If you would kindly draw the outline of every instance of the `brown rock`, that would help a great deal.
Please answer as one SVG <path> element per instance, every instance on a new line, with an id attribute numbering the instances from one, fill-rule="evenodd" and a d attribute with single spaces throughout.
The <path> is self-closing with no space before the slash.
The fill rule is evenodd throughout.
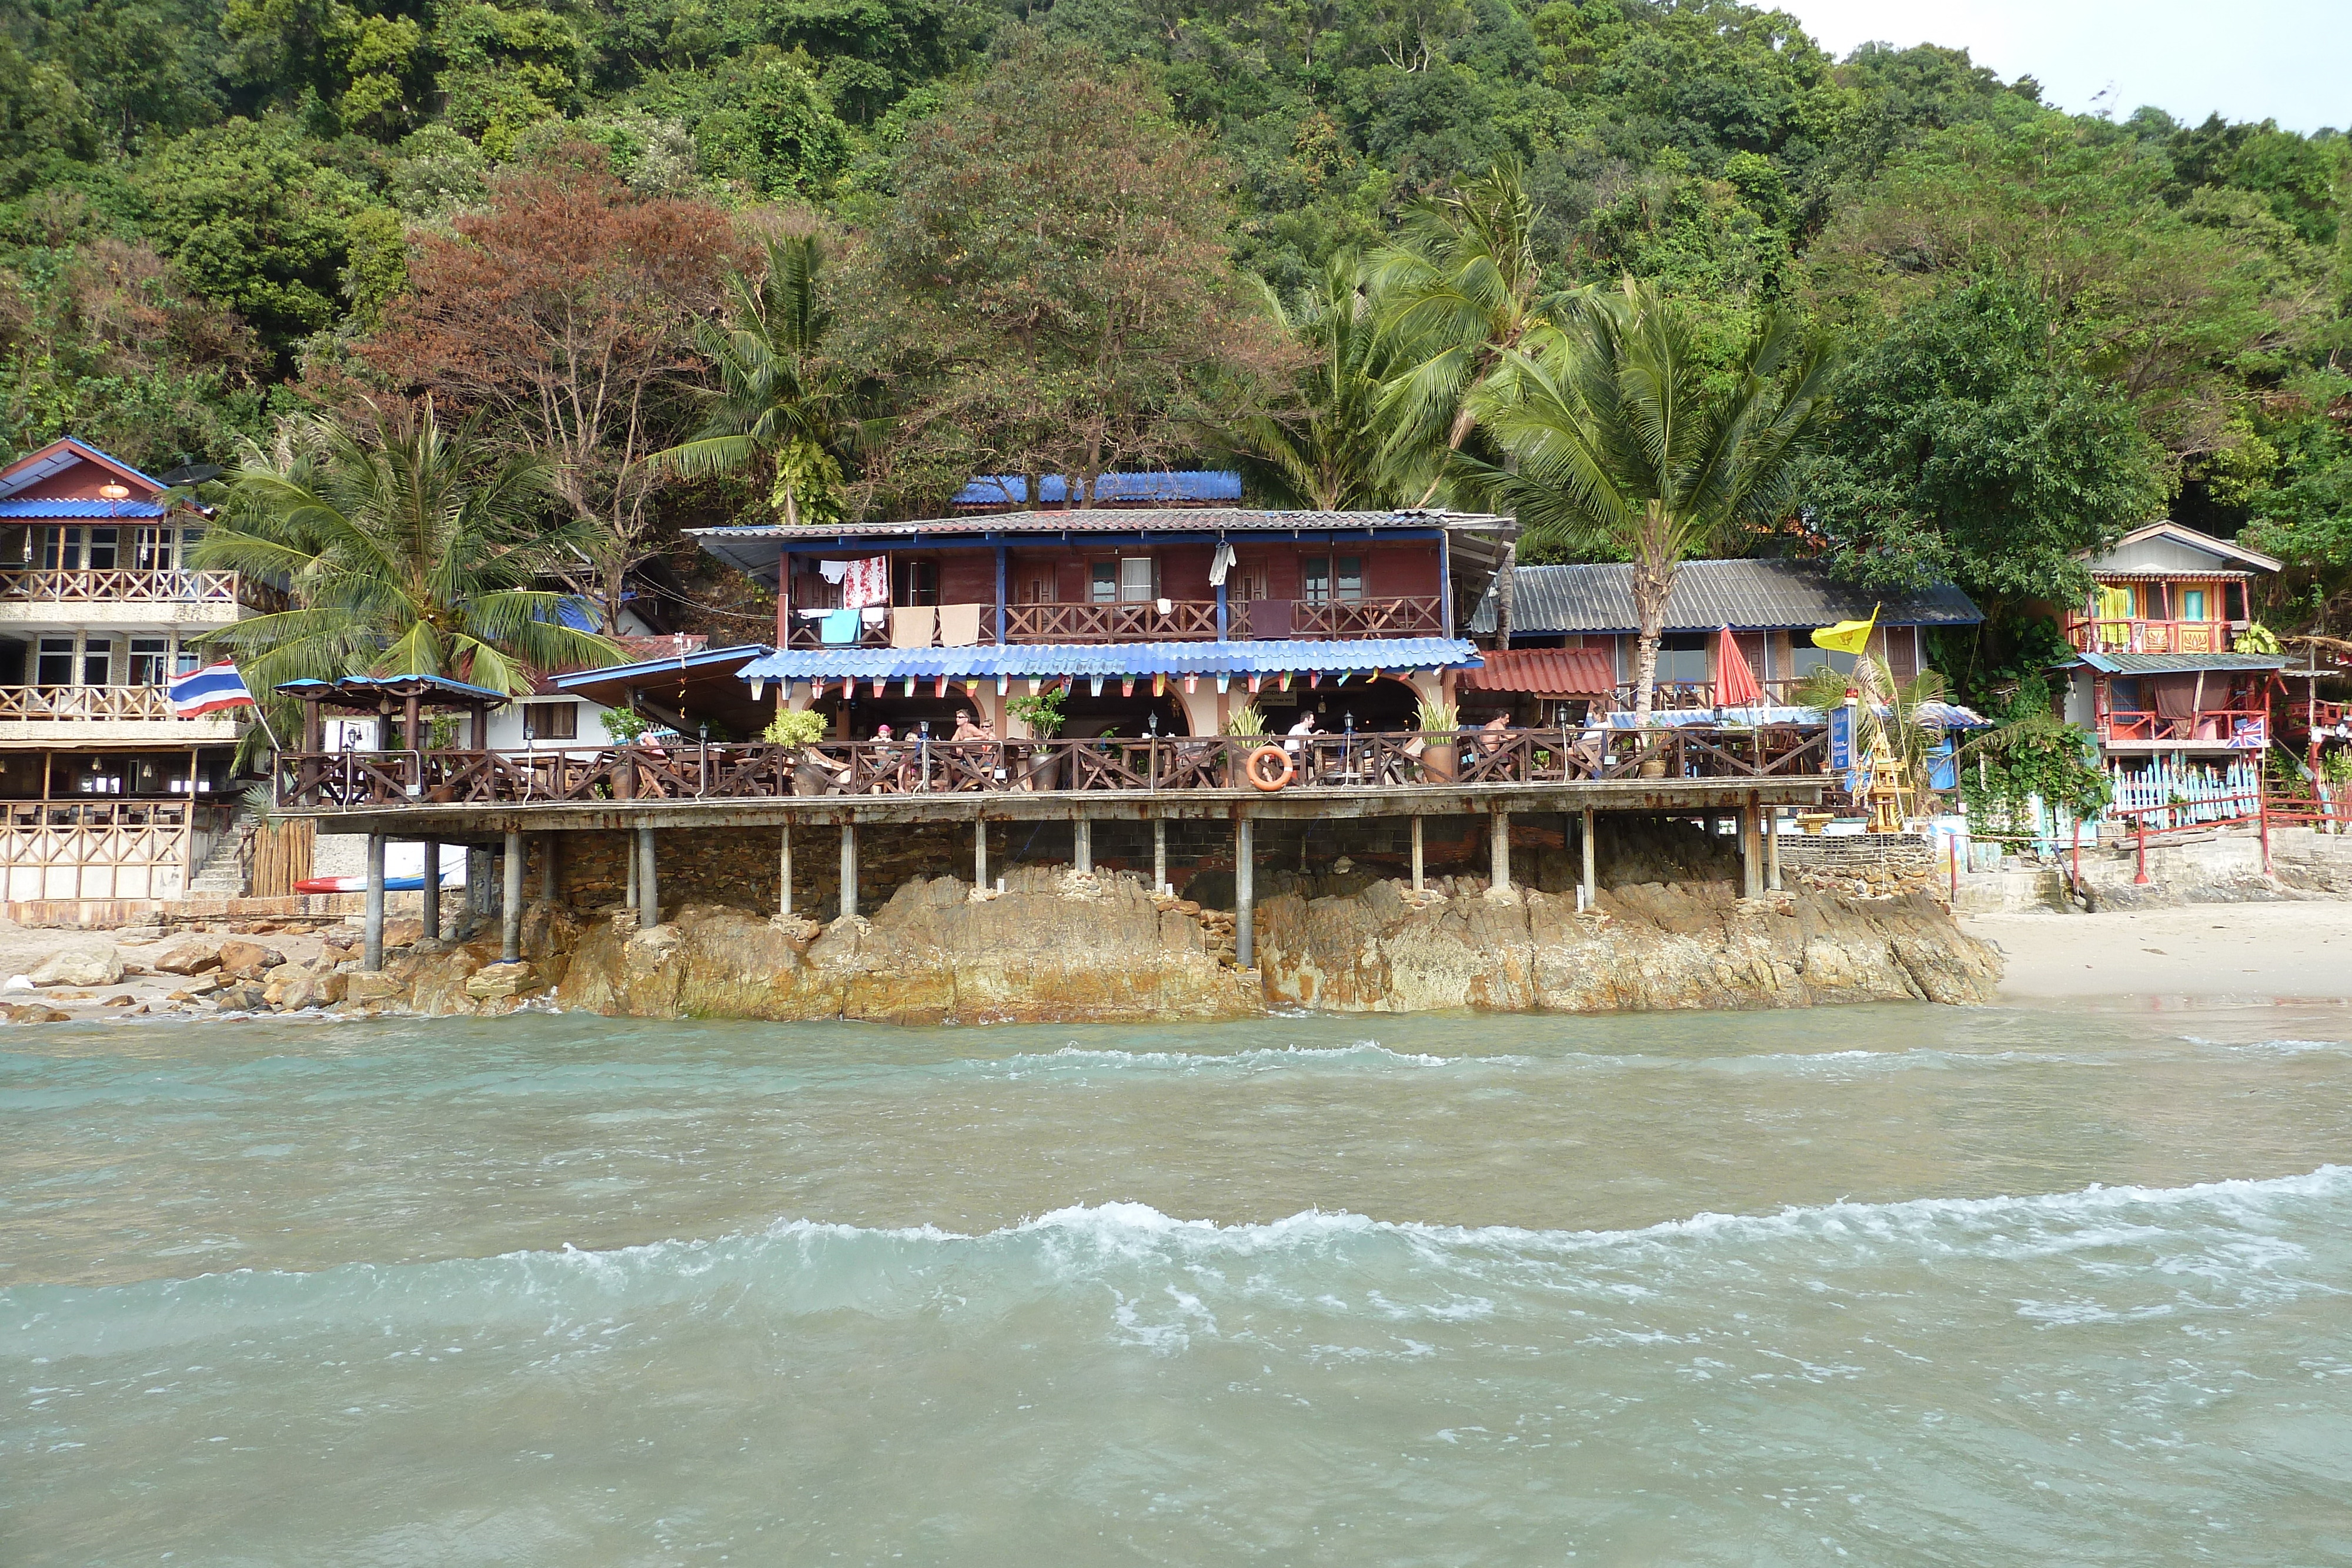
<path id="1" fill-rule="evenodd" d="M 221 943 L 218 951 L 219 966 L 224 974 L 243 978 L 258 978 L 268 970 L 286 963 L 285 954 L 259 944 L 240 939 Z"/>
<path id="2" fill-rule="evenodd" d="M 423 937 L 423 925 L 421 918 L 410 916 L 386 918 L 383 925 L 383 944 L 388 948 L 409 946 Z"/>
<path id="3" fill-rule="evenodd" d="M 394 998 L 402 994 L 403 988 L 399 980 L 381 971 L 360 970 L 343 977 L 346 983 L 345 998 L 348 1002 L 361 1004 Z"/>
<path id="4" fill-rule="evenodd" d="M 478 1000 L 516 997 L 530 986 L 534 977 L 531 966 L 521 962 L 500 962 L 489 965 L 477 971 L 465 981 L 464 988 L 466 995 Z"/>
<path id="5" fill-rule="evenodd" d="M 48 1022 L 70 1021 L 71 1015 L 62 1010 L 42 1004 L 0 1004 L 0 1014 L 5 1014 L 10 1023 L 26 1024 Z"/>
<path id="6" fill-rule="evenodd" d="M 121 960 L 116 948 L 110 942 L 89 940 L 58 950 L 29 972 L 29 978 L 35 986 L 60 985 L 80 987 L 112 985 L 122 977 Z"/>
<path id="7" fill-rule="evenodd" d="M 100 1005 L 110 1008 L 128 1007 L 134 1005 L 136 998 L 128 994 L 120 994 L 106 998 Z"/>

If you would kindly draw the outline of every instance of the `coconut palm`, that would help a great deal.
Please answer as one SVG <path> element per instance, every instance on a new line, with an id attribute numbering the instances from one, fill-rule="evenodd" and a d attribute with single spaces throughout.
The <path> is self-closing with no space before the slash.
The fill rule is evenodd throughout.
<path id="1" fill-rule="evenodd" d="M 1678 564 L 1691 555 L 1719 553 L 1754 528 L 1778 520 L 1791 505 L 1797 464 L 1822 417 L 1832 358 L 1829 341 L 1776 308 L 1766 311 L 1749 342 L 1727 371 L 1702 360 L 1688 318 L 1654 288 L 1628 277 L 1620 289 L 1579 295 L 1557 327 L 1538 335 L 1532 352 L 1516 352 L 1473 402 L 1486 430 L 1507 458 L 1503 466 L 1457 454 L 1453 468 L 1468 488 L 1518 516 L 1522 550 L 1630 560 L 1638 632 L 1634 703 L 1640 724 L 1648 725 L 1664 614 Z"/>
<path id="2" fill-rule="evenodd" d="M 206 492 L 218 499 L 219 516 L 194 550 L 195 567 L 228 570 L 286 586 L 291 607 L 242 621 L 206 638 L 232 653 L 257 696 L 285 681 L 359 674 L 422 674 L 446 676 L 520 696 L 530 689 L 527 673 L 614 664 L 621 653 L 612 642 L 562 624 L 562 594 L 534 588 L 574 541 L 564 528 L 542 529 L 547 475 L 541 460 L 487 452 L 471 423 L 446 430 L 428 402 L 421 408 L 371 409 L 372 420 L 358 432 L 321 416 L 288 425 L 273 450 L 243 442 L 236 467 Z"/>
<path id="3" fill-rule="evenodd" d="M 1388 457 L 1400 466 L 1423 466 L 1427 482 L 1418 499 L 1426 505 L 1445 479 L 1444 455 L 1460 450 L 1475 426 L 1475 397 L 1486 380 L 1561 309 L 1565 297 L 1544 289 L 1534 236 L 1540 215 L 1515 167 L 1498 165 L 1460 191 L 1424 204 L 1409 218 L 1402 239 L 1380 254 L 1370 278 L 1380 310 L 1384 351 L 1395 369 L 1381 397 L 1381 410 L 1390 427 Z"/>
<path id="4" fill-rule="evenodd" d="M 844 486 L 839 457 L 866 443 L 874 424 L 856 417 L 852 380 L 845 367 L 826 358 L 823 348 L 833 323 L 818 287 L 824 256 L 816 235 L 772 236 L 765 245 L 765 267 L 756 277 L 735 272 L 728 278 L 725 319 L 698 329 L 698 348 L 718 371 L 719 382 L 706 422 L 692 438 L 646 458 L 647 464 L 687 477 L 765 466 L 772 474 L 771 500 L 787 526 L 838 521 Z"/>
<path id="5" fill-rule="evenodd" d="M 1387 423 L 1379 411 L 1387 361 L 1369 302 L 1369 274 L 1360 257 L 1341 252 L 1328 260 L 1322 275 L 1287 306 L 1272 287 L 1261 282 L 1267 308 L 1280 327 L 1309 357 L 1293 383 L 1297 404 L 1282 412 L 1251 408 L 1217 423 L 1210 437 L 1260 489 L 1278 498 L 1324 511 L 1383 505 L 1393 499 L 1397 482 L 1386 453 Z"/>

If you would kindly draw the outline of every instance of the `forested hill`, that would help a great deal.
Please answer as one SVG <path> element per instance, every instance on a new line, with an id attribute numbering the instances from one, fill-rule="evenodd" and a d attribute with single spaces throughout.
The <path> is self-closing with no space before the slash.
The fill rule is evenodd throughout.
<path id="1" fill-rule="evenodd" d="M 214 459 L 307 398 L 322 365 L 382 363 L 386 319 L 452 227 L 517 169 L 576 138 L 601 145 L 634 198 L 723 207 L 814 206 L 830 235 L 883 236 L 876 275 L 901 291 L 887 314 L 953 330 L 969 298 L 996 286 L 964 264 L 891 269 L 934 241 L 952 249 L 961 178 L 1024 193 L 1081 192 L 1117 160 L 1054 141 L 1119 117 L 1088 93 L 1129 99 L 1118 136 L 1165 134 L 1198 178 L 1160 187 L 1244 295 L 1255 273 L 1286 298 L 1312 291 L 1334 254 L 1377 248 L 1416 202 L 1501 165 L 1519 170 L 1549 287 L 1638 275 L 1696 304 L 1727 346 L 1763 303 L 1783 302 L 1846 333 L 1835 434 L 1810 484 L 1813 543 L 1867 577 L 1945 570 L 1992 597 L 2045 590 L 2066 549 L 2163 512 L 2288 554 L 2297 593 L 2335 591 L 2352 569 L 2352 226 L 2342 222 L 2352 163 L 2346 137 L 2138 113 L 2119 121 L 2061 115 L 1955 50 L 1872 47 L 1834 61 L 1784 15 L 1717 0 L 1068 0 L 1009 9 L 943 0 L 620 0 L 546 7 L 464 0 L 15 0 L 0 23 L 0 445 L 14 453 L 69 429 L 148 465 Z M 961 463 L 1010 450 L 971 433 L 1003 413 L 968 386 L 901 423 L 933 444 L 900 482 L 860 473 L 868 503 L 917 505 Z M 918 388 L 922 355 L 897 342 L 883 384 Z M 962 375 L 1004 339 L 962 339 Z"/>

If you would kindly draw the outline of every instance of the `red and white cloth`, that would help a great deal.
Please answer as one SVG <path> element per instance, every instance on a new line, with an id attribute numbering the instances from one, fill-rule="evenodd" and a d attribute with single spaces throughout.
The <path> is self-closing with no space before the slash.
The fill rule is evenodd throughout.
<path id="1" fill-rule="evenodd" d="M 847 562 L 842 579 L 842 607 L 861 608 L 887 605 L 891 601 L 890 577 L 887 557 L 878 556 Z"/>

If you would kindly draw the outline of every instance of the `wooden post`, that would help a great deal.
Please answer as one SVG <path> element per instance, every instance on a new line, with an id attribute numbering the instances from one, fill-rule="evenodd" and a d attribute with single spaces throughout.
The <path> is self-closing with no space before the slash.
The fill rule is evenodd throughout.
<path id="1" fill-rule="evenodd" d="M 439 868 L 441 846 L 437 841 L 426 840 L 422 847 L 425 859 L 424 884 L 421 895 L 422 936 L 437 941 L 441 935 Z"/>
<path id="2" fill-rule="evenodd" d="M 845 919 L 857 914 L 857 859 L 856 831 L 854 820 L 845 816 L 840 827 L 840 915 Z"/>
<path id="3" fill-rule="evenodd" d="M 1739 810 L 1738 819 L 1742 875 L 1742 898 L 1752 900 L 1762 896 L 1764 878 L 1759 820 L 1759 807 L 1752 797 Z"/>
<path id="4" fill-rule="evenodd" d="M 385 889 L 385 840 L 382 834 L 370 833 L 367 845 L 362 954 L 362 967 L 372 972 L 383 967 Z"/>
<path id="5" fill-rule="evenodd" d="M 1424 839 L 1423 818 L 1418 814 L 1410 819 L 1411 831 L 1411 875 L 1412 891 L 1417 894 L 1424 891 Z"/>
<path id="6" fill-rule="evenodd" d="M 792 825 L 788 817 L 780 826 L 780 881 L 779 916 L 791 916 L 793 905 L 793 861 Z"/>
<path id="7" fill-rule="evenodd" d="M 790 595 L 791 557 L 789 549 L 780 545 L 775 635 L 775 648 L 782 653 L 790 646 L 790 623 L 791 611 Z"/>
<path id="8" fill-rule="evenodd" d="M 1509 887 L 1511 883 L 1509 842 L 1508 836 L 1509 812 L 1497 808 L 1490 815 L 1490 886 L 1497 889 Z"/>
<path id="9" fill-rule="evenodd" d="M 505 861 L 503 884 L 501 946 L 501 961 L 510 963 L 520 961 L 525 873 L 525 854 L 523 836 L 520 831 L 509 831 L 505 836 Z"/>
<path id="10" fill-rule="evenodd" d="M 1074 867 L 1080 873 L 1091 873 L 1093 867 L 1091 849 L 1091 824 L 1088 819 L 1082 817 L 1074 820 Z"/>
<path id="11" fill-rule="evenodd" d="M 660 924 L 660 907 L 656 864 L 656 832 L 651 826 L 637 828 L 637 853 L 640 863 L 637 880 L 640 897 L 640 929 L 649 929 Z"/>
<path id="12" fill-rule="evenodd" d="M 183 868 L 182 898 L 191 895 L 197 871 L 195 846 L 198 772 L 200 768 L 200 752 L 192 747 L 190 755 L 191 764 L 183 846 Z"/>
<path id="13" fill-rule="evenodd" d="M 1596 844 L 1597 811 L 1589 806 L 1581 811 L 1581 869 L 1580 903 L 1583 909 L 1590 910 L 1597 907 Z"/>
<path id="14" fill-rule="evenodd" d="M 1000 543 L 995 547 L 994 602 L 994 642 L 1001 645 L 1007 642 L 1007 547 Z M 1000 711 L 996 716 L 997 734 L 1003 737 L 1003 716 Z"/>
<path id="15" fill-rule="evenodd" d="M 1254 967 L 1254 846 L 1252 820 L 1245 815 L 1237 813 L 1235 821 L 1236 962 L 1241 968 Z"/>
<path id="16" fill-rule="evenodd" d="M 1153 883 L 1155 891 L 1163 894 L 1170 892 L 1167 867 L 1167 826 L 1165 818 L 1154 817 L 1153 821 L 1153 852 L 1154 857 Z"/>
<path id="17" fill-rule="evenodd" d="M 985 891 L 989 884 L 987 831 L 985 819 L 976 814 L 974 825 L 974 887 L 976 891 Z"/>

